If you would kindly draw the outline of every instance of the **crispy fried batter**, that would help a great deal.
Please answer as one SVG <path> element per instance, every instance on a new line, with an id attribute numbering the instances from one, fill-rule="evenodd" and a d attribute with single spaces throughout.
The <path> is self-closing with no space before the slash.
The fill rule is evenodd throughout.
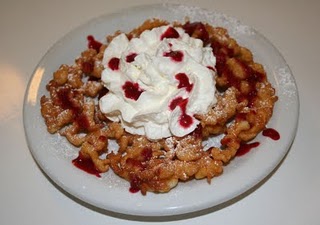
<path id="1" fill-rule="evenodd" d="M 187 181 L 191 179 L 207 179 L 209 183 L 212 178 L 221 174 L 225 165 L 236 155 L 241 143 L 252 140 L 258 133 L 262 131 L 272 115 L 274 105 L 277 100 L 274 89 L 268 81 L 262 65 L 254 62 L 252 54 L 247 48 L 239 46 L 237 42 L 230 37 L 226 29 L 219 27 L 213 27 L 208 24 L 186 22 L 184 25 L 176 22 L 175 26 L 183 27 L 189 35 L 201 39 L 212 48 L 217 60 L 216 70 L 217 95 L 217 104 L 205 114 L 195 116 L 201 122 L 196 130 L 183 138 L 171 137 L 153 142 L 143 136 L 133 135 L 126 132 L 119 123 L 109 121 L 100 111 L 97 102 L 98 98 L 107 91 L 99 80 L 103 67 L 101 63 L 106 45 L 102 45 L 99 52 L 90 48 L 82 53 L 73 66 L 63 65 L 53 74 L 53 79 L 46 85 L 51 97 L 42 96 L 41 101 L 41 113 L 51 134 L 58 132 L 66 137 L 70 143 L 80 148 L 81 155 L 92 160 L 97 170 L 104 173 L 110 168 L 119 176 L 129 181 L 131 186 L 131 192 L 140 190 L 143 195 L 149 192 L 168 192 L 177 185 L 179 181 Z M 126 35 L 130 38 L 138 37 L 143 31 L 168 24 L 167 21 L 154 19 L 146 21 L 141 25 Z M 220 145 L 205 151 L 202 146 L 203 140 L 219 134 L 224 134 Z M 119 146 L 119 150 L 108 149 L 108 140 L 115 140 Z M 114 35 L 110 35 L 106 39 L 108 44 L 121 31 L 117 31 Z"/>

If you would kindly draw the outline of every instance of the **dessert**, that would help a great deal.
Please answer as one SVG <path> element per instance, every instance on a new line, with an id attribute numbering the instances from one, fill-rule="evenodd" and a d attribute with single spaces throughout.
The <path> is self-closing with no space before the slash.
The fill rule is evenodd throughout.
<path id="1" fill-rule="evenodd" d="M 203 42 L 199 39 L 190 37 L 182 28 L 166 25 L 142 32 L 139 37 L 128 40 L 127 36 L 123 33 L 115 37 L 105 50 L 102 64 L 106 65 L 101 77 L 102 83 L 110 92 L 101 98 L 99 103 L 100 109 L 109 119 L 116 122 L 120 121 L 127 132 L 137 135 L 144 135 L 151 140 L 156 140 L 173 136 L 182 137 L 192 132 L 200 122 L 192 115 L 199 114 L 205 114 L 216 103 L 214 71 L 210 69 L 215 67 L 215 59 L 211 47 L 203 47 Z"/>
<path id="2" fill-rule="evenodd" d="M 53 74 L 53 78 L 47 85 L 49 96 L 41 97 L 41 112 L 50 133 L 58 133 L 66 137 L 70 143 L 79 148 L 79 156 L 72 161 L 74 165 L 97 176 L 111 169 L 118 175 L 130 182 L 130 192 L 168 192 L 177 185 L 179 181 L 187 181 L 193 179 L 206 179 L 210 181 L 223 172 L 223 167 L 231 161 L 244 146 L 254 147 L 259 144 L 248 143 L 264 130 L 273 112 L 274 105 L 277 100 L 274 89 L 268 80 L 263 66 L 253 61 L 252 53 L 247 48 L 240 46 L 228 33 L 226 29 L 199 22 L 171 23 L 158 19 L 146 20 L 141 26 L 126 34 L 119 31 L 107 37 L 105 43 L 97 42 L 93 36 L 88 36 L 88 49 L 83 52 L 73 65 L 63 65 Z M 222 135 L 221 145 L 204 149 L 204 141 Z M 116 141 L 119 149 L 108 149 L 109 141 Z"/>

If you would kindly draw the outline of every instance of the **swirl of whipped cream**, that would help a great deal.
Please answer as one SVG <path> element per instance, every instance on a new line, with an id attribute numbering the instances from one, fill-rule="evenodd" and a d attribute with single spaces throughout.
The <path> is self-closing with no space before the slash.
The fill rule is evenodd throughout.
<path id="1" fill-rule="evenodd" d="M 100 110 L 112 121 L 120 121 L 125 130 L 131 134 L 144 135 L 153 140 L 174 136 L 182 137 L 192 132 L 200 122 L 193 115 L 198 114 L 205 114 L 216 102 L 214 72 L 216 60 L 210 47 L 203 47 L 203 43 L 200 39 L 192 38 L 180 28 L 168 25 L 144 31 L 139 38 L 133 38 L 129 41 L 125 34 L 121 34 L 114 38 L 105 50 L 102 62 L 105 68 L 102 74 L 101 80 L 109 92 L 99 100 Z"/>

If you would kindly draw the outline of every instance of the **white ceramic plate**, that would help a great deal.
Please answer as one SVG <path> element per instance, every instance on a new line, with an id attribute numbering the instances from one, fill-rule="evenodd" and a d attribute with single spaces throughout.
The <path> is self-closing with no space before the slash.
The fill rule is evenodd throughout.
<path id="1" fill-rule="evenodd" d="M 46 174 L 58 185 L 66 191 L 89 204 L 111 211 L 133 215 L 156 216 L 173 215 L 191 212 L 211 207 L 231 199 L 243 193 L 253 187 L 269 174 L 280 162 L 288 151 L 296 133 L 299 109 L 298 94 L 294 79 L 287 64 L 279 52 L 269 41 L 256 31 L 248 26 L 244 25 L 237 20 L 219 13 L 206 11 L 195 7 L 163 4 L 131 8 L 116 13 L 103 16 L 93 20 L 69 33 L 55 44 L 46 54 L 36 68 L 27 88 L 24 104 L 24 125 L 29 148 L 35 159 Z M 71 160 L 77 156 L 78 149 L 74 148 L 64 138 L 57 135 L 51 135 L 46 131 L 46 127 L 40 113 L 40 97 L 46 93 L 45 86 L 52 77 L 52 73 L 62 64 L 72 64 L 74 60 L 87 46 L 86 36 L 92 35 L 99 40 L 103 40 L 106 35 L 114 33 L 118 29 L 126 32 L 141 24 L 144 20 L 156 17 L 172 21 L 177 20 L 183 22 L 186 15 L 193 21 L 200 21 L 207 22 L 215 26 L 222 26 L 228 29 L 229 33 L 242 45 L 248 47 L 253 53 L 256 61 L 264 65 L 270 81 L 273 85 L 279 98 L 274 110 L 274 115 L 267 126 L 277 130 L 282 138 L 276 142 L 259 134 L 255 141 L 260 141 L 260 146 L 244 156 L 235 158 L 225 169 L 223 175 L 214 179 L 210 186 L 205 180 L 182 183 L 167 194 L 158 194 L 148 193 L 145 197 L 139 193 L 133 194 L 128 191 L 129 183 L 116 176 L 111 172 L 106 173 L 102 178 L 98 178 L 74 167 Z"/>

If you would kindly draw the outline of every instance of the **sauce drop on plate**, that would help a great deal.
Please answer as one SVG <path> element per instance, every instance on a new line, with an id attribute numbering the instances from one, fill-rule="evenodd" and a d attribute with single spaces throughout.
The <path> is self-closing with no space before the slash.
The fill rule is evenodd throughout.
<path id="1" fill-rule="evenodd" d="M 247 143 L 241 144 L 239 149 L 238 150 L 236 154 L 236 156 L 241 156 L 246 154 L 251 151 L 251 149 L 259 146 L 261 144 L 258 142 L 255 142 L 251 143 Z"/>
<path id="2" fill-rule="evenodd" d="M 79 155 L 76 159 L 72 160 L 73 165 L 82 170 L 90 174 L 94 175 L 98 177 L 101 177 L 100 172 L 95 168 L 94 164 L 91 159 L 86 159 L 80 152 Z"/>
<path id="3" fill-rule="evenodd" d="M 278 140 L 280 139 L 280 135 L 275 129 L 271 128 L 267 128 L 263 130 L 262 135 L 270 138 L 274 140 Z"/>

